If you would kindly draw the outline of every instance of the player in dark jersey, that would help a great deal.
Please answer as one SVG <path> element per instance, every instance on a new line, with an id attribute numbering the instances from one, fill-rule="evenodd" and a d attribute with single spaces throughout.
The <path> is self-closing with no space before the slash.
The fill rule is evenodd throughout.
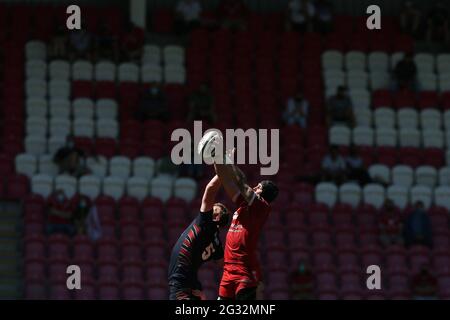
<path id="1" fill-rule="evenodd" d="M 270 203 L 278 196 L 278 189 L 272 181 L 267 180 L 259 182 L 256 187 L 252 188 L 247 184 L 245 175 L 238 167 L 225 161 L 226 164 L 214 164 L 216 172 L 220 179 L 227 193 L 238 207 L 233 216 L 229 230 L 227 234 L 224 252 L 224 268 L 219 290 L 219 299 L 255 300 L 258 292 L 258 286 L 262 285 L 261 269 L 259 263 L 257 255 L 258 243 L 261 231 L 271 211 Z"/>
<path id="2" fill-rule="evenodd" d="M 205 189 L 201 205 L 199 214 L 182 234 L 172 249 L 168 274 L 170 300 L 201 300 L 203 296 L 201 292 L 202 288 L 197 276 L 198 270 L 203 263 L 210 260 L 221 260 L 223 257 L 223 250 L 219 235 L 219 228 L 228 225 L 229 215 L 226 208 L 223 204 L 214 202 L 218 191 L 221 185 L 220 181 L 217 175 L 208 183 Z"/>

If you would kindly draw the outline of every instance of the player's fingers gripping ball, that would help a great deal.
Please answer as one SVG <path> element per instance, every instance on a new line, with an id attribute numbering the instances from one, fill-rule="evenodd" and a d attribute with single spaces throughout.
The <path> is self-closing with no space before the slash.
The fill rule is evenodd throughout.
<path id="1" fill-rule="evenodd" d="M 215 163 L 213 162 L 219 159 L 222 152 L 221 148 L 223 147 L 223 138 L 220 132 L 212 130 L 204 134 L 197 147 L 198 154 L 202 156 L 205 163 L 210 164 Z"/>

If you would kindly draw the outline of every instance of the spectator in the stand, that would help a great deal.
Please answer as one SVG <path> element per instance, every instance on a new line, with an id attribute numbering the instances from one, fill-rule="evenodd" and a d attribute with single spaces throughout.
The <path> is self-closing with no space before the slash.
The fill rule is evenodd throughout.
<path id="1" fill-rule="evenodd" d="M 347 88 L 343 86 L 338 86 L 336 95 L 329 98 L 327 108 L 327 124 L 330 126 L 337 123 L 341 123 L 345 124 L 350 127 L 354 126 L 355 121 L 353 109 L 353 105 L 352 101 L 347 92 Z"/>
<path id="2" fill-rule="evenodd" d="M 175 9 L 176 16 L 175 21 L 175 30 L 177 34 L 182 34 L 187 33 L 191 30 L 200 25 L 200 19 L 202 11 L 201 4 L 199 0 L 180 0 L 177 5 Z"/>
<path id="3" fill-rule="evenodd" d="M 434 6 L 428 15 L 426 33 L 426 37 L 429 42 L 434 41 L 438 42 L 443 43 L 443 42 L 448 43 L 449 39 L 449 17 L 448 12 L 442 1 L 438 1 Z"/>
<path id="4" fill-rule="evenodd" d="M 46 228 L 47 234 L 51 234 L 62 233 L 72 237 L 76 233 L 76 229 L 72 221 L 73 214 L 74 210 L 74 204 L 72 200 L 67 198 L 66 193 L 62 190 L 58 189 L 53 192 L 50 196 L 48 201 L 47 223 Z"/>
<path id="5" fill-rule="evenodd" d="M 309 102 L 304 96 L 302 92 L 298 92 L 295 96 L 288 99 L 286 109 L 283 115 L 284 120 L 286 124 L 291 125 L 298 125 L 302 128 L 307 128 L 307 120 L 309 108 Z"/>
<path id="6" fill-rule="evenodd" d="M 218 14 L 221 20 L 222 26 L 225 28 L 229 28 L 233 30 L 244 30 L 246 27 L 246 19 L 249 12 L 247 7 L 242 0 L 221 0 L 221 1 L 218 7 Z"/>
<path id="7" fill-rule="evenodd" d="M 363 186 L 371 181 L 370 177 L 366 168 L 363 160 L 359 155 L 356 146 L 352 144 L 349 148 L 348 153 L 345 159 L 346 163 L 348 179 L 358 181 L 359 184 Z"/>
<path id="8" fill-rule="evenodd" d="M 83 152 L 79 149 L 72 147 L 66 146 L 59 149 L 55 154 L 53 158 L 53 162 L 58 166 L 59 174 L 67 174 L 78 178 L 90 172 L 85 163 L 85 156 Z"/>
<path id="9" fill-rule="evenodd" d="M 118 61 L 118 46 L 117 39 L 112 33 L 110 29 L 106 20 L 101 20 L 96 37 L 96 50 L 100 59 L 105 59 L 112 60 L 116 62 Z"/>
<path id="10" fill-rule="evenodd" d="M 313 3 L 309 0 L 291 0 L 288 4 L 288 12 L 287 14 L 288 18 L 287 25 L 287 29 L 297 31 L 303 33 L 311 30 L 315 15 L 315 8 Z"/>
<path id="11" fill-rule="evenodd" d="M 68 42 L 67 31 L 64 26 L 56 22 L 54 25 L 55 25 L 55 32 L 52 37 L 51 39 L 50 48 L 50 57 L 53 59 L 63 59 L 67 58 L 67 46 Z"/>
<path id="12" fill-rule="evenodd" d="M 83 59 L 92 60 L 93 46 L 93 36 L 88 32 L 86 28 L 77 29 L 70 31 L 70 35 L 69 38 L 71 50 L 70 49 L 71 55 L 71 60 L 78 59 Z"/>
<path id="13" fill-rule="evenodd" d="M 316 18 L 315 22 L 316 26 L 316 30 L 321 33 L 324 34 L 331 32 L 332 28 L 333 18 L 333 14 L 332 7 L 331 3 L 327 0 L 317 0 L 315 4 Z"/>
<path id="14" fill-rule="evenodd" d="M 89 197 L 82 195 L 80 195 L 77 199 L 76 203 L 75 203 L 73 216 L 72 218 L 78 234 L 80 234 L 84 235 L 88 233 L 88 229 L 87 220 L 91 210 L 92 206 L 92 202 L 89 198 Z"/>
<path id="15" fill-rule="evenodd" d="M 134 61 L 139 62 L 141 55 L 145 39 L 145 33 L 143 29 L 135 25 L 130 21 L 126 26 L 126 31 L 121 39 L 121 59 L 124 61 Z"/>
<path id="16" fill-rule="evenodd" d="M 399 211 L 395 206 L 391 199 L 386 199 L 384 204 L 380 211 L 379 220 L 380 238 L 380 242 L 386 247 L 394 244 L 403 245 L 402 230 L 403 226 L 402 222 L 402 218 Z"/>
<path id="17" fill-rule="evenodd" d="M 408 215 L 405 222 L 404 235 L 405 243 L 407 247 L 415 245 L 424 245 L 430 247 L 432 246 L 432 229 L 431 225 L 430 218 L 425 209 L 423 201 L 417 201 L 414 205 L 412 212 Z"/>
<path id="18" fill-rule="evenodd" d="M 437 299 L 437 292 L 438 288 L 437 284 L 437 280 L 429 270 L 427 266 L 424 265 L 418 273 L 412 277 L 411 282 L 411 289 L 414 300 L 433 300 Z"/>
<path id="19" fill-rule="evenodd" d="M 214 123 L 216 119 L 216 115 L 214 111 L 214 105 L 213 97 L 207 84 L 202 84 L 198 90 L 197 90 L 190 96 L 189 103 L 190 110 L 188 116 L 188 122 L 196 120 L 205 120 L 210 123 Z"/>
<path id="20" fill-rule="evenodd" d="M 290 281 L 291 298 L 294 300 L 310 300 L 314 299 L 315 279 L 313 274 L 307 262 L 302 260 L 301 260 L 298 265 L 297 269 L 291 274 Z"/>
<path id="21" fill-rule="evenodd" d="M 411 1 L 406 1 L 400 14 L 400 25 L 403 33 L 409 34 L 414 37 L 418 37 L 419 28 L 421 20 L 421 14 L 419 10 L 415 7 Z"/>
<path id="22" fill-rule="evenodd" d="M 344 158 L 339 154 L 339 150 L 337 146 L 334 145 L 330 146 L 328 154 L 326 154 L 322 161 L 321 168 L 322 166 L 322 181 L 332 181 L 338 185 L 344 182 L 346 178 L 346 166 Z"/>
<path id="23" fill-rule="evenodd" d="M 140 120 L 154 119 L 163 121 L 168 119 L 169 113 L 167 107 L 166 98 L 164 93 L 160 85 L 156 83 L 144 92 L 143 96 L 140 103 L 137 114 L 137 118 Z"/>
<path id="24" fill-rule="evenodd" d="M 409 89 L 415 91 L 417 85 L 416 83 L 417 67 L 412 53 L 407 53 L 402 60 L 398 61 L 396 65 L 394 71 L 395 81 L 395 88 L 393 88 L 397 90 L 402 89 Z"/>

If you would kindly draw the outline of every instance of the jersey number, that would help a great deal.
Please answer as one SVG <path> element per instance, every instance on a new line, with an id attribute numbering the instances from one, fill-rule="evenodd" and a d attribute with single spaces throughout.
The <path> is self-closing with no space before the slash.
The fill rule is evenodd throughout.
<path id="1" fill-rule="evenodd" d="M 207 246 L 202 254 L 202 259 L 205 261 L 209 259 L 211 255 L 215 252 L 215 249 L 213 243 Z"/>

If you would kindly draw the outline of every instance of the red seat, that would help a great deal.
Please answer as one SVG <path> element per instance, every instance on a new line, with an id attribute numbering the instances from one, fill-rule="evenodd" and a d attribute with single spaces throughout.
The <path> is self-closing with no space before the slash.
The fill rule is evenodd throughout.
<path id="1" fill-rule="evenodd" d="M 115 283 L 114 284 L 110 284 L 100 285 L 98 289 L 98 298 L 101 300 L 119 300 L 120 298 L 118 285 L 119 284 Z"/>
<path id="2" fill-rule="evenodd" d="M 116 204 L 114 199 L 112 197 L 104 195 L 100 195 L 95 201 L 95 205 L 100 219 L 101 223 L 108 222 L 110 223 L 115 221 L 115 213 L 116 207 L 115 209 Z"/>
<path id="3" fill-rule="evenodd" d="M 50 288 L 50 299 L 53 300 L 71 300 L 72 298 L 72 294 L 71 290 L 67 290 L 67 286 L 64 282 L 64 284 L 59 284 L 51 285 Z"/>
<path id="4" fill-rule="evenodd" d="M 29 182 L 27 177 L 23 175 L 12 175 L 8 177 L 6 187 L 7 185 L 6 195 L 7 199 L 14 200 L 18 200 L 23 198 L 28 194 L 29 190 Z"/>
<path id="5" fill-rule="evenodd" d="M 74 98 L 78 98 L 83 97 L 92 98 L 94 93 L 93 83 L 90 81 L 86 81 L 76 80 L 72 82 L 72 97 Z"/>
<path id="6" fill-rule="evenodd" d="M 122 289 L 122 295 L 124 300 L 143 300 L 144 298 L 144 290 L 142 285 L 138 283 L 133 283 L 135 284 L 125 284 Z"/>
<path id="7" fill-rule="evenodd" d="M 383 107 L 389 107 L 393 105 L 392 97 L 390 91 L 385 89 L 380 89 L 373 92 L 372 101 L 374 108 Z"/>
<path id="8" fill-rule="evenodd" d="M 116 262 L 118 258 L 118 254 L 116 245 L 114 241 L 101 239 L 98 243 L 97 246 L 97 259 L 100 261 L 105 262 L 103 263 L 110 262 L 114 263 Z"/>
<path id="9" fill-rule="evenodd" d="M 114 156 L 116 153 L 116 140 L 115 140 L 111 138 L 97 138 L 96 140 L 95 147 L 96 153 L 99 155 L 105 156 L 106 158 L 110 158 Z"/>
<path id="10" fill-rule="evenodd" d="M 174 16 L 172 11 L 167 9 L 158 9 L 153 12 L 152 16 L 153 26 L 154 31 L 158 33 L 168 33 L 172 31 L 174 19 Z"/>
<path id="11" fill-rule="evenodd" d="M 77 300 L 93 300 L 97 299 L 97 296 L 95 286 L 92 284 L 86 283 L 84 279 L 83 281 L 82 290 L 75 290 L 74 295 L 74 299 Z"/>
<path id="12" fill-rule="evenodd" d="M 96 84 L 96 89 L 95 87 L 96 94 L 94 95 L 98 98 L 96 99 L 103 98 L 107 98 L 116 99 L 117 94 L 116 91 L 116 87 L 115 82 L 111 81 L 98 81 Z"/>
<path id="13" fill-rule="evenodd" d="M 439 103 L 439 97 L 437 92 L 433 91 L 423 91 L 419 93 L 418 107 L 421 109 L 431 108 L 435 108 L 438 109 L 440 104 Z"/>
<path id="14" fill-rule="evenodd" d="M 48 299 L 45 284 L 42 278 L 38 281 L 26 281 L 25 284 L 25 299 L 30 300 L 35 300 Z M 66 290 L 67 292 L 67 287 Z"/>

